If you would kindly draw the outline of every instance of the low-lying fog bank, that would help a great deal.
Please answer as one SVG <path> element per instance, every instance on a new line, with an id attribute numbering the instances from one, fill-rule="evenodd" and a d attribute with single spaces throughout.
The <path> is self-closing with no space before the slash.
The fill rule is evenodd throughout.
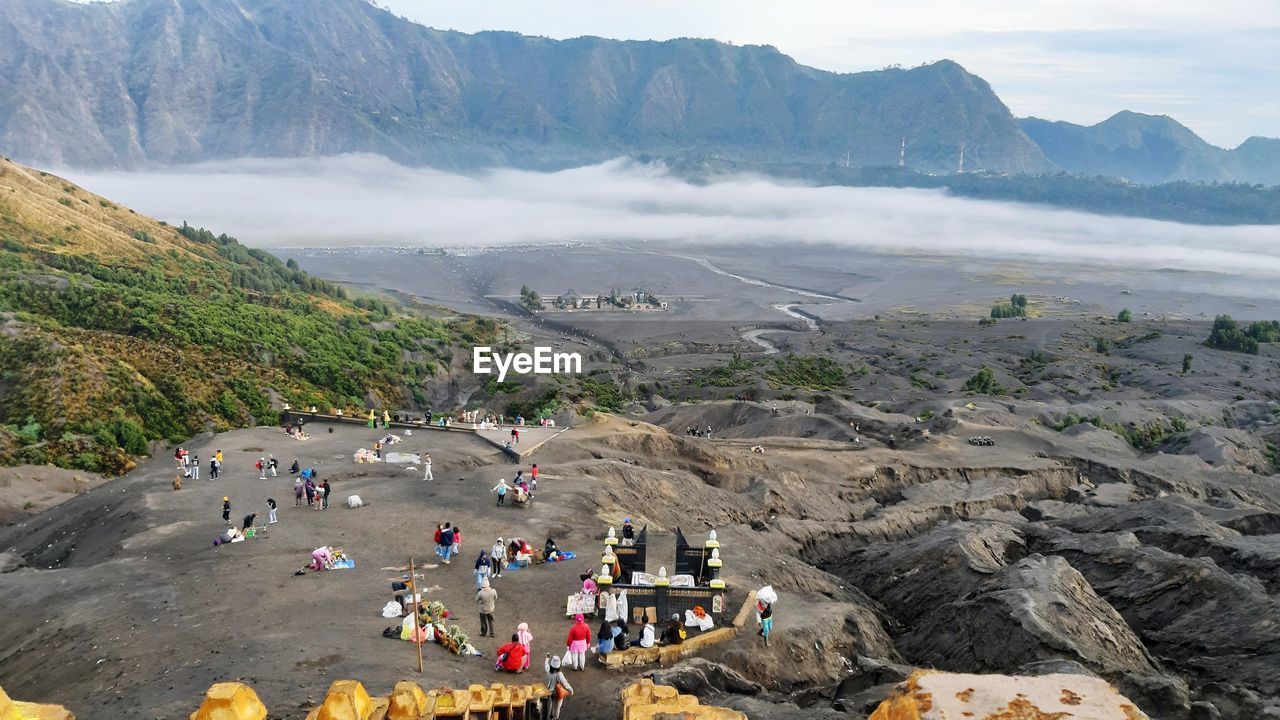
<path id="1" fill-rule="evenodd" d="M 693 185 L 669 174 L 663 166 L 621 160 L 548 174 L 506 169 L 469 176 L 401 166 L 377 156 L 349 155 L 319 159 L 250 159 L 179 167 L 144 173 L 61 171 L 92 191 L 171 222 L 185 221 L 237 236 L 250 245 L 266 247 L 411 244 L 442 246 L 591 241 L 616 239 L 657 241 L 831 243 L 878 252 L 959 255 L 1052 262 L 1072 261 L 1149 269 L 1205 270 L 1257 276 L 1280 276 L 1280 230 L 1263 226 L 1212 227 L 1103 216 L 1024 205 L 960 199 L 935 191 L 879 188 L 815 187 L 738 174 L 706 185 Z"/>

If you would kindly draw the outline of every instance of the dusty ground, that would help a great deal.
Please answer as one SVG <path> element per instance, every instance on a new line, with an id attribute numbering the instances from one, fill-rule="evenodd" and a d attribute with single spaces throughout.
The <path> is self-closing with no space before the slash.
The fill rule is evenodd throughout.
<path id="1" fill-rule="evenodd" d="M 271 429 L 241 430 L 190 444 L 205 461 L 217 446 L 228 455 L 225 479 L 171 491 L 172 463 L 166 456 L 0 532 L 1 567 L 28 566 L 0 575 L 0 683 L 15 696 L 67 704 L 86 718 L 184 717 L 212 681 L 248 678 L 277 717 L 299 717 L 337 677 L 357 677 L 379 692 L 414 673 L 413 647 L 380 636 L 390 581 L 410 555 L 431 562 L 431 529 L 446 520 L 464 527 L 464 553 L 452 566 L 426 567 L 426 584 L 474 631 L 472 559 L 497 536 L 555 537 L 581 561 L 517 572 L 497 582 L 499 627 L 532 624 L 535 656 L 563 648 L 563 601 L 598 548 L 605 527 L 629 513 L 662 543 L 678 525 L 693 537 L 717 528 L 736 605 L 746 590 L 771 582 L 781 592 L 774 645 L 764 650 L 750 631 L 697 662 L 659 672 L 665 681 L 762 718 L 861 718 L 911 666 L 1003 673 L 1084 672 L 1112 681 L 1158 720 L 1280 716 L 1280 490 L 1276 445 L 1280 440 L 1280 351 L 1269 345 L 1256 357 L 1205 348 L 1206 317 L 1225 310 L 1250 319 L 1280 316 L 1268 289 L 1234 293 L 1227 279 L 1158 272 L 1102 273 L 1067 267 L 1033 277 L 1027 269 L 868 259 L 830 258 L 814 248 L 753 258 L 722 249 L 704 254 L 716 271 L 666 250 L 640 253 L 624 267 L 604 254 L 573 249 L 458 257 L 302 256 L 303 266 L 332 277 L 418 294 L 440 304 L 507 315 L 534 339 L 586 349 L 589 369 L 604 369 L 638 398 L 618 416 L 576 417 L 579 425 L 530 457 L 544 470 L 541 496 L 530 510 L 494 509 L 490 486 L 515 472 L 496 448 L 462 434 L 419 433 L 397 450 L 433 452 L 437 481 L 388 466 L 355 466 L 348 459 L 374 432 L 346 425 L 301 444 Z M 679 297 L 675 314 L 626 321 L 523 317 L 507 301 L 527 278 L 543 293 L 645 284 Z M 251 461 L 267 452 L 319 468 L 340 501 L 354 491 L 370 506 L 314 512 L 292 508 L 290 479 L 257 480 Z M 235 520 L 277 498 L 282 518 L 267 538 L 214 549 L 222 495 L 233 498 Z M 494 640 L 479 642 L 490 658 L 457 658 L 427 646 L 423 684 L 491 682 Z M 839 387 L 786 386 L 768 378 L 787 352 L 832 359 L 848 371 Z M 609 717 L 628 674 L 584 672 L 565 718 Z M 357 569 L 297 577 L 292 573 L 320 543 L 344 547 L 357 559 Z M 977 325 L 992 301 L 1027 292 L 1037 319 Z M 967 394 L 964 383 L 985 365 L 1003 390 L 995 397 Z M 748 366 L 730 382 L 710 383 L 705 371 L 726 366 L 736 350 Z M 775 306 L 795 306 L 826 319 L 816 330 Z M 472 400 L 442 383 L 433 398 L 447 407 Z M 760 329 L 779 354 L 743 338 Z M 716 439 L 687 437 L 685 428 L 709 426 Z M 1123 305 L 1135 311 L 1132 324 L 1111 320 Z M 990 448 L 966 442 L 979 434 L 995 439 Z M 1094 349 L 1099 336 L 1114 343 L 1109 354 Z"/>
<path id="2" fill-rule="evenodd" d="M 372 438 L 375 431 L 338 425 L 331 435 L 316 423 L 311 441 L 298 442 L 266 427 L 203 438 L 187 446 L 205 460 L 221 447 L 227 468 L 221 480 L 188 481 L 181 491 L 172 491 L 173 463 L 168 457 L 155 458 L 128 475 L 3 532 L 1 546 L 13 546 L 31 566 L 0 576 L 0 610 L 8 618 L 1 633 L 0 680 L 11 694 L 67 704 L 82 717 L 181 717 L 195 708 L 200 690 L 217 681 L 239 677 L 251 681 L 276 717 L 300 717 L 333 679 L 355 676 L 377 691 L 388 691 L 396 680 L 413 677 L 426 686 L 496 681 L 492 652 L 521 621 L 531 624 L 538 663 L 546 652 L 564 651 L 564 598 L 580 584 L 578 576 L 598 553 L 604 528 L 587 499 L 598 483 L 544 463 L 538 498 L 530 509 L 496 508 L 490 489 L 499 477 L 511 478 L 515 470 L 495 448 L 465 434 L 420 432 L 395 449 L 432 452 L 436 480 L 423 483 L 420 473 L 393 465 L 353 465 L 349 453 Z M 426 673 L 417 677 L 412 645 L 380 637 L 382 628 L 400 622 L 379 617 L 396 573 L 382 568 L 404 566 L 411 555 L 424 566 L 424 587 L 456 613 L 463 628 L 475 635 L 473 560 L 498 537 L 520 535 L 540 544 L 549 534 L 581 556 L 576 561 L 509 572 L 497 581 L 499 639 L 475 640 L 486 658 L 456 658 L 436 646 L 424 647 Z M 296 458 L 332 482 L 335 501 L 327 512 L 294 508 L 291 477 L 259 480 L 251 462 L 273 452 L 285 468 Z M 222 495 L 231 497 L 235 523 L 252 510 L 265 522 L 267 496 L 280 502 L 279 521 L 265 538 L 214 548 L 211 541 L 224 526 L 220 514 Z M 612 704 L 623 678 L 593 669 L 571 678 L 580 691 L 565 717 L 591 717 Z M 357 561 L 356 569 L 294 576 L 320 543 L 345 548 Z M 462 555 L 447 567 L 437 562 L 431 536 L 437 521 L 463 527 Z M 352 511 L 341 502 L 354 492 L 368 505 Z"/>
<path id="3" fill-rule="evenodd" d="M 998 402 L 958 400 L 932 424 L 931 438 L 901 436 L 894 449 L 877 439 L 899 416 L 868 423 L 866 443 L 775 436 L 709 440 L 672 434 L 653 424 L 602 415 L 589 418 L 537 454 L 545 479 L 533 509 L 494 508 L 488 490 L 496 478 L 513 474 L 494 449 L 462 434 L 416 434 L 402 449 L 432 451 L 438 480 L 428 484 L 407 470 L 350 464 L 347 454 L 373 434 L 347 425 L 299 444 L 270 429 L 238 431 L 191 444 L 203 458 L 220 446 L 227 455 L 227 477 L 171 491 L 171 461 L 162 458 L 5 532 L 0 540 L 32 566 L 0 575 L 0 611 L 13 620 L 4 624 L 0 677 L 14 695 L 68 704 L 84 717 L 180 717 L 210 682 L 248 678 L 279 717 L 299 717 L 335 677 L 359 677 L 377 692 L 414 673 L 412 646 L 380 637 L 388 583 L 409 554 L 430 561 L 433 524 L 446 519 L 464 527 L 464 553 L 450 566 L 425 567 L 425 584 L 473 631 L 471 558 L 497 535 L 554 536 L 583 561 L 519 571 L 498 581 L 500 627 L 530 622 L 537 655 L 563 647 L 563 603 L 606 526 L 629 513 L 656 538 L 650 570 L 676 524 L 695 538 L 712 526 L 719 530 L 735 604 L 745 590 L 769 582 L 782 593 L 774 643 L 766 650 L 749 631 L 707 655 L 712 665 L 686 664 L 660 674 L 669 681 L 760 717 L 861 717 L 911 665 L 1002 672 L 1076 671 L 1097 674 L 1122 687 L 1155 718 L 1188 718 L 1192 701 L 1211 704 L 1229 718 L 1264 712 L 1280 695 L 1280 634 L 1274 590 L 1280 583 L 1279 496 L 1273 479 L 1238 466 L 1214 467 L 1195 455 L 1142 455 L 1106 432 L 1059 432 L 1027 422 Z M 294 510 L 288 478 L 259 481 L 249 465 L 263 451 L 317 466 L 340 500 L 354 491 L 370 504 L 363 509 Z M 237 520 L 249 507 L 263 512 L 267 494 L 286 500 L 268 538 L 213 549 L 222 494 L 231 495 Z M 580 691 L 565 717 L 606 717 L 614 713 L 616 691 L 631 675 L 592 669 L 573 679 Z M 491 658 L 458 658 L 428 646 L 423 684 L 492 682 Z M 346 548 L 357 560 L 357 569 L 294 577 L 292 573 L 322 542 Z M 760 403 L 677 405 L 681 413 L 726 419 L 760 412 L 783 429 L 788 420 Z M 821 413 L 825 422 L 848 424 L 848 406 L 830 406 Z M 964 439 L 979 432 L 997 437 L 996 447 L 972 447 Z M 1062 609 L 1087 613 L 1088 621 L 1063 620 Z"/>
<path id="4" fill-rule="evenodd" d="M 36 515 L 79 494 L 84 493 L 105 481 L 101 476 L 80 471 L 65 470 L 49 466 L 27 466 L 0 467 L 0 525 L 8 525 Z"/>

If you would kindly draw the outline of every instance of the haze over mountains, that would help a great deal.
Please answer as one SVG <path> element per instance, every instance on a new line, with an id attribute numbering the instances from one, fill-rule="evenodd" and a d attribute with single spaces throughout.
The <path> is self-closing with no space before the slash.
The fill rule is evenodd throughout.
<path id="1" fill-rule="evenodd" d="M 625 154 L 724 158 L 748 162 L 895 165 L 905 138 L 907 166 L 923 172 L 955 173 L 964 147 L 965 169 L 1036 175 L 1061 170 L 1112 175 L 1148 182 L 1187 179 L 1280 184 L 1280 141 L 1253 139 L 1232 152 L 1212 147 L 1169 119 L 1124 114 L 1092 128 L 1015 119 L 987 83 L 949 60 L 913 68 L 839 75 L 803 66 L 769 46 L 732 46 L 710 40 L 618 41 L 587 37 L 561 41 L 496 32 L 471 35 L 427 28 L 357 0 L 131 0 L 81 6 L 57 0 L 8 0 L 0 5 L 0 151 L 34 164 L 95 168 L 134 167 L 253 156 L 312 157 L 351 152 L 374 152 L 404 163 L 458 169 L 504 165 L 542 169 L 586 164 Z"/>

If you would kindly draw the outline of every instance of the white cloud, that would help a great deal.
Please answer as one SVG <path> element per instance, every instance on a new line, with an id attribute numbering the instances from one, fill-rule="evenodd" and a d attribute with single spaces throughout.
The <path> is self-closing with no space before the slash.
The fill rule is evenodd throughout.
<path id="1" fill-rule="evenodd" d="M 1219 271 L 1264 277 L 1280 277 L 1280 252 L 1273 227 L 1212 227 L 1099 216 L 1020 205 L 957 199 L 935 191 L 803 186 L 741 175 L 698 186 L 671 177 L 661 167 L 620 161 L 552 173 L 500 170 L 471 177 L 400 166 L 380 157 L 355 155 L 315 160 L 249 160 L 198 165 L 154 173 L 63 173 L 88 189 L 171 222 L 190 221 L 257 246 L 396 245 L 442 246 L 625 240 L 630 241 L 832 243 L 880 252 L 1015 258 L 1053 262 L 1070 261 L 1127 267 Z"/>

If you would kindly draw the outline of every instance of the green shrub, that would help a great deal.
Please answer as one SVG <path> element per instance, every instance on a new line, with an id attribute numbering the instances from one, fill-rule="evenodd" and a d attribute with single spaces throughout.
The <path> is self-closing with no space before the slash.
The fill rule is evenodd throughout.
<path id="1" fill-rule="evenodd" d="M 964 384 L 964 390 L 971 393 L 987 395 L 1000 395 L 1005 394 L 1005 390 L 1002 385 L 997 382 L 995 378 L 994 373 L 989 367 L 984 366 Z"/>
<path id="2" fill-rule="evenodd" d="M 1240 330 L 1235 320 L 1229 315 L 1219 315 L 1215 319 L 1211 333 L 1206 342 L 1208 346 L 1224 350 L 1254 354 L 1259 354 L 1259 341 L 1244 331 Z"/>

